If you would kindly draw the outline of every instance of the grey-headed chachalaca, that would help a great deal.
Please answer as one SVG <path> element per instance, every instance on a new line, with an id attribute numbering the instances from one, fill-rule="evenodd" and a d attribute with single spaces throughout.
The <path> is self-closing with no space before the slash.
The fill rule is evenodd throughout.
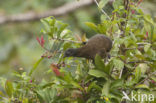
<path id="1" fill-rule="evenodd" d="M 87 43 L 83 46 L 79 48 L 70 48 L 65 51 L 64 57 L 82 57 L 88 59 L 92 59 L 93 61 L 96 55 L 97 54 L 101 56 L 102 58 L 106 58 L 104 57 L 108 56 L 108 52 L 111 50 L 112 46 L 112 40 L 106 36 L 102 34 L 98 34 L 94 36 L 89 39 Z"/>

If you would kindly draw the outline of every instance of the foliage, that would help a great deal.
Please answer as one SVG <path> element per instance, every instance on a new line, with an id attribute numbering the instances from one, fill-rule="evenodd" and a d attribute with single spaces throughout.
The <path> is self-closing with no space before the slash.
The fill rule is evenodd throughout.
<path id="1" fill-rule="evenodd" d="M 155 89 L 156 81 L 155 75 L 156 65 L 156 24 L 149 15 L 145 15 L 138 7 L 138 2 L 132 2 L 125 4 L 116 0 L 113 5 L 114 6 L 114 10 L 110 16 L 111 19 L 108 19 L 106 15 L 101 15 L 101 23 L 97 25 L 91 22 L 87 22 L 86 25 L 98 33 L 104 34 L 110 37 L 113 41 L 113 47 L 111 51 L 111 58 L 106 61 L 101 59 L 100 55 L 96 55 L 95 60 L 95 64 L 87 60 L 79 58 L 63 58 L 63 52 L 67 49 L 71 47 L 75 48 L 80 47 L 82 43 L 68 28 L 69 25 L 57 20 L 53 17 L 45 18 L 41 20 L 45 28 L 42 29 L 41 32 L 45 37 L 41 36 L 41 39 L 37 38 L 38 41 L 42 48 L 46 51 L 33 67 L 29 73 L 24 72 L 20 73 L 17 72 L 13 74 L 19 79 L 16 81 L 11 81 L 1 78 L 1 85 L 4 90 L 0 92 L 0 98 L 3 103 L 19 102 L 20 103 L 121 103 L 123 95 L 123 91 L 130 94 L 133 90 L 134 92 L 147 93 L 156 93 L 156 87 Z M 50 70 L 47 71 L 47 74 L 52 74 L 48 81 L 43 80 L 39 82 L 35 80 L 32 75 L 37 70 L 37 66 L 45 59 L 49 59 L 53 62 L 49 66 Z M 101 1 L 100 7 L 98 8 L 102 9 L 104 5 Z M 53 60 L 55 57 L 55 61 Z"/>
<path id="2" fill-rule="evenodd" d="M 44 51 L 37 43 L 36 39 L 35 41 L 36 36 L 40 36 L 43 34 L 39 34 L 40 31 L 43 26 L 40 22 L 39 20 L 32 20 L 34 21 L 21 22 L 17 22 L 11 23 L 7 22 L 6 24 L 0 25 L 0 33 L 1 31 L 0 38 L 0 55 L 1 53 L 0 60 L 0 76 L 4 77 L 8 79 L 14 80 L 15 78 L 12 77 L 11 73 L 14 71 L 20 71 L 19 68 L 23 67 L 23 71 L 24 71 L 28 72 L 31 68 L 32 64 L 34 64 L 40 57 L 40 56 Z M 76 2 L 72 0 L 28 0 L 24 1 L 14 0 L 0 0 L 0 18 L 4 16 L 10 17 L 12 15 L 21 14 L 30 12 L 34 12 L 38 14 L 46 12 L 54 8 L 58 8 L 62 6 L 71 2 Z M 86 9 L 85 7 L 80 9 L 74 10 L 74 11 L 64 15 L 60 16 L 57 17 L 58 20 L 62 20 L 70 25 L 70 29 L 76 34 L 82 34 L 82 32 L 86 32 L 87 36 L 92 36 L 90 35 L 95 34 L 86 26 L 85 26 L 83 22 L 89 21 L 91 22 L 95 21 L 96 22 L 100 20 L 99 17 L 100 16 L 95 5 L 91 5 Z M 42 72 L 46 71 L 48 68 L 48 59 L 46 63 L 44 59 L 44 62 L 41 62 L 39 68 L 44 68 L 42 69 L 38 69 L 38 70 L 34 75 L 38 80 L 42 79 L 44 77 L 48 78 L 50 76 L 48 75 L 45 76 Z"/>

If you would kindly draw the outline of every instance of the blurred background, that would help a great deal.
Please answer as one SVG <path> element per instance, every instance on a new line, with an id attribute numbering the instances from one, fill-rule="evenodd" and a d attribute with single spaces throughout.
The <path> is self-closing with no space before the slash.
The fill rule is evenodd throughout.
<path id="1" fill-rule="evenodd" d="M 26 20 L 16 21 L 13 19 L 7 21 L 8 17 L 13 17 L 15 18 L 16 16 L 20 18 L 19 14 L 32 13 L 40 14 L 46 12 L 50 10 L 55 10 L 55 9 L 74 2 L 80 2 L 82 3 L 80 7 L 74 9 L 70 12 L 55 16 L 56 18 L 57 19 L 69 24 L 69 27 L 73 33 L 74 34 L 81 35 L 85 33 L 88 37 L 89 37 L 95 33 L 86 26 L 85 27 L 85 22 L 94 22 L 95 24 L 100 23 L 100 16 L 101 12 L 98 9 L 95 3 L 88 3 L 87 5 L 82 5 L 83 4 L 83 0 L 0 0 L 0 77 L 12 78 L 12 72 L 17 71 L 29 71 L 32 67 L 35 62 L 39 59 L 44 52 L 44 51 L 37 42 L 36 37 L 43 35 L 39 32 L 43 26 L 39 19 Z M 146 14 L 150 14 L 155 20 L 156 14 L 156 0 L 143 0 L 141 7 Z M 44 75 L 44 71 L 49 68 L 46 64 L 50 62 L 51 61 L 44 61 L 44 62 L 40 64 L 39 70 L 33 75 L 42 77 Z M 107 13 L 111 8 L 110 4 L 109 5 L 104 8 Z M 28 15 L 25 15 L 26 19 Z"/>

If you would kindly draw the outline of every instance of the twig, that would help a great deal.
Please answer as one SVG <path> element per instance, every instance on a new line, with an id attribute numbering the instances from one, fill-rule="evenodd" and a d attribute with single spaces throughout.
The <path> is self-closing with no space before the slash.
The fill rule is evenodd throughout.
<path id="1" fill-rule="evenodd" d="M 61 53 L 63 51 L 56 51 L 52 52 L 51 50 L 46 48 L 47 47 L 41 47 L 46 50 L 46 54 L 45 52 L 42 56 L 43 57 L 48 57 L 48 58 L 53 56 L 51 55 L 49 56 L 47 56 L 47 52 L 51 53 L 55 53 L 52 55 L 54 55 L 57 53 Z M 49 40 L 52 40 L 65 41 L 71 42 L 74 43 L 83 43 L 80 41 L 76 41 L 65 39 L 63 39 L 54 37 Z"/>
<path id="2" fill-rule="evenodd" d="M 150 76 L 155 75 L 156 75 L 156 71 L 154 72 L 153 72 L 150 74 L 144 79 L 137 84 L 137 85 L 140 84 L 146 80 L 149 79 Z"/>
<path id="3" fill-rule="evenodd" d="M 91 5 L 93 2 L 93 0 L 80 0 L 82 1 L 77 1 L 69 3 L 57 8 L 51 9 L 47 11 L 42 12 L 42 13 L 31 12 L 18 14 L 7 16 L 0 16 L 0 25 L 7 23 L 14 22 L 20 22 L 29 21 L 38 20 L 42 18 L 44 18 L 50 16 L 59 16 L 64 15 L 73 11 L 79 8 L 84 6 Z"/>
<path id="4" fill-rule="evenodd" d="M 124 35 L 125 33 L 125 32 L 129 18 L 130 6 L 130 1 L 128 0 L 124 0 L 128 2 L 125 4 L 125 8 L 127 11 L 127 15 L 125 12 L 125 17 L 126 15 L 125 19 L 126 18 L 124 30 Z"/>
<path id="5" fill-rule="evenodd" d="M 139 46 L 138 48 L 134 47 L 135 48 L 124 48 L 124 50 L 130 50 L 139 49 L 143 49 L 145 47 L 143 46 Z"/>
<path id="6" fill-rule="evenodd" d="M 65 39 L 63 39 L 54 37 L 50 39 L 53 40 L 57 40 L 62 41 L 66 41 L 74 43 L 83 43 L 80 41 L 76 41 Z"/>
<path id="7" fill-rule="evenodd" d="M 139 63 L 152 63 L 148 61 L 131 61 L 133 62 L 128 62 L 128 64 Z"/>
<path id="8" fill-rule="evenodd" d="M 136 43 L 139 45 L 143 45 L 148 44 L 150 43 Z"/>
<path id="9" fill-rule="evenodd" d="M 121 79 L 123 71 L 124 68 L 122 68 L 120 72 L 119 79 Z"/>
<path id="10" fill-rule="evenodd" d="M 124 50 L 133 50 L 138 48 L 124 48 Z"/>
<path id="11" fill-rule="evenodd" d="M 110 21 L 111 19 L 103 9 L 101 9 L 102 13 L 104 13 L 104 16 L 105 14 Z M 99 5 L 97 1 L 98 0 L 94 0 L 94 1 L 99 8 Z"/>

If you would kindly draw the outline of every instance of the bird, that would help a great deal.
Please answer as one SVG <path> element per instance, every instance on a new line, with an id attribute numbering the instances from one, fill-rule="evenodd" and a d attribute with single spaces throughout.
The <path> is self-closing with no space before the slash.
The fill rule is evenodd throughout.
<path id="1" fill-rule="evenodd" d="M 79 48 L 70 48 L 65 51 L 64 56 L 65 57 L 79 57 L 83 58 L 90 59 L 94 60 L 96 55 L 98 54 L 98 55 L 102 57 L 100 58 L 107 58 L 105 57 L 109 55 L 106 54 L 108 54 L 112 47 L 112 40 L 110 38 L 103 34 L 97 34 L 93 36 L 92 36 L 85 45 Z"/>

